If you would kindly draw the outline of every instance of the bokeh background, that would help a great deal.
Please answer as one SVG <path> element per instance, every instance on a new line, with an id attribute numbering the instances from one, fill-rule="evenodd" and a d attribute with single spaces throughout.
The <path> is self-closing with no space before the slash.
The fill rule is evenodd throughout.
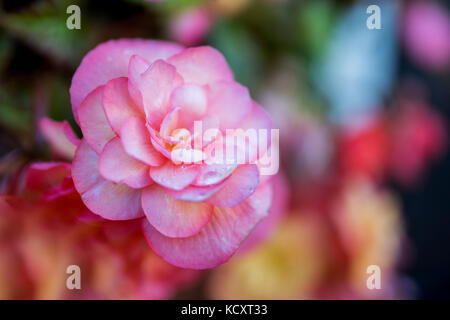
<path id="1" fill-rule="evenodd" d="M 450 111 L 450 18 L 448 1 L 214 0 L 121 1 L 55 0 L 2 0 L 0 4 L 0 194 L 25 198 L 20 205 L 0 202 L 0 299 L 115 298 L 174 298 L 357 299 L 419 299 L 450 298 L 450 163 L 447 134 Z M 67 120 L 80 136 L 71 112 L 69 89 L 72 76 L 84 55 L 98 44 L 110 39 L 135 37 L 176 41 L 188 46 L 211 45 L 223 53 L 239 81 L 250 89 L 252 97 L 268 110 L 280 130 L 281 172 L 277 177 L 276 206 L 270 219 L 261 224 L 239 252 L 227 264 L 212 270 L 199 272 L 171 267 L 151 252 L 132 224 L 125 229 L 126 237 L 118 237 L 114 223 L 105 226 L 87 213 L 82 221 L 73 221 L 70 211 L 81 204 L 78 198 L 42 204 L 34 199 L 44 186 L 35 186 L 34 194 L 21 188 L 24 173 L 30 163 L 38 161 L 71 160 L 55 152 L 47 133 L 39 129 L 43 116 L 59 121 Z M 65 287 L 65 266 L 71 263 L 82 265 L 84 284 L 82 292 L 69 292 Z M 368 290 L 366 267 L 379 264 L 382 272 L 382 290 Z M 371 3 L 381 7 L 381 30 L 369 30 L 366 26 L 367 8 Z M 66 8 L 73 3 L 81 8 L 81 29 L 68 30 Z"/>

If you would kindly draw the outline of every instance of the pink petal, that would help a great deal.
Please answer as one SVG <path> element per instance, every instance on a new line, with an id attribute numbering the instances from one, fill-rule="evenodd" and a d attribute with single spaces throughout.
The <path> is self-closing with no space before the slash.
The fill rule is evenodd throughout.
<path id="1" fill-rule="evenodd" d="M 201 86 L 190 84 L 186 84 L 179 87 L 173 91 L 170 100 L 170 105 L 173 107 L 180 107 L 180 127 L 184 128 L 188 128 L 192 126 L 193 121 L 201 118 L 206 113 L 207 109 L 207 96 L 205 90 Z"/>
<path id="2" fill-rule="evenodd" d="M 144 114 L 135 105 L 131 99 L 128 92 L 128 79 L 124 77 L 118 78 L 109 81 L 106 85 L 103 92 L 103 108 L 109 123 L 116 134 L 120 134 L 120 130 L 126 119 L 131 116 L 144 117 Z"/>
<path id="3" fill-rule="evenodd" d="M 241 243 L 248 235 L 261 219 L 266 216 L 270 207 L 272 195 L 272 190 L 270 184 L 265 184 L 257 189 L 253 195 L 234 208 L 226 208 L 214 207 L 214 213 L 209 223 L 196 235 L 186 238 L 170 238 L 165 236 L 159 232 L 147 221 L 143 221 L 143 232 L 153 250 L 166 261 L 178 267 L 194 269 L 206 269 L 215 267 L 227 261 L 238 248 Z"/>
<path id="4" fill-rule="evenodd" d="M 142 206 L 148 220 L 159 232 L 168 237 L 189 237 L 198 233 L 208 222 L 212 216 L 213 207 L 207 204 L 175 200 L 162 188 L 156 185 L 152 185 L 144 190 L 142 194 Z"/>
<path id="5" fill-rule="evenodd" d="M 182 83 L 182 80 L 176 71 L 175 67 L 161 60 L 157 60 L 143 73 L 133 72 L 129 74 L 130 84 L 130 93 L 136 104 L 142 107 L 145 112 L 148 121 L 153 127 L 157 128 L 170 108 L 169 101 L 170 95 L 173 89 Z M 133 70 L 133 65 L 137 59 L 133 59 L 130 63 L 130 69 Z"/>
<path id="6" fill-rule="evenodd" d="M 219 183 L 226 178 L 236 169 L 237 165 L 235 164 L 204 164 L 200 166 L 200 171 L 199 175 L 193 184 L 197 186 L 207 186 Z"/>
<path id="7" fill-rule="evenodd" d="M 102 106 L 102 98 L 104 86 L 100 86 L 89 94 L 81 104 L 78 109 L 78 114 L 80 127 L 83 133 L 83 137 L 93 150 L 100 154 L 107 142 L 116 136 L 107 119 Z"/>
<path id="8" fill-rule="evenodd" d="M 80 143 L 80 140 L 75 134 L 67 121 L 60 122 L 52 120 L 48 118 L 44 117 L 39 122 L 39 130 L 50 145 L 52 150 L 55 154 L 59 156 L 70 160 L 73 159 L 77 145 Z"/>
<path id="9" fill-rule="evenodd" d="M 220 129 L 224 130 L 236 128 L 252 110 L 252 101 L 249 94 L 248 89 L 235 82 L 228 82 L 223 81 L 214 83 L 209 86 L 208 101 L 208 115 L 217 115 L 220 121 Z"/>
<path id="10" fill-rule="evenodd" d="M 129 187 L 124 184 L 117 184 L 106 180 L 98 174 L 98 156 L 96 152 L 90 148 L 86 141 L 83 139 L 76 152 L 72 165 L 72 175 L 75 187 L 80 194 L 84 203 L 90 210 L 106 219 L 113 220 L 125 220 L 138 218 L 143 216 L 143 212 L 140 203 L 140 199 L 141 191 L 136 190 Z"/>
<path id="11" fill-rule="evenodd" d="M 229 178 L 226 179 L 216 184 L 207 186 L 197 186 L 191 185 L 181 190 L 175 190 L 167 189 L 168 193 L 177 200 L 181 200 L 197 202 L 201 202 L 211 197 L 225 186 Z"/>
<path id="12" fill-rule="evenodd" d="M 129 117 L 122 126 L 121 133 L 121 138 L 125 151 L 131 156 L 151 166 L 160 166 L 166 161 L 165 157 L 154 148 L 151 141 L 149 133 L 142 118 L 136 117 Z"/>
<path id="13" fill-rule="evenodd" d="M 163 166 L 157 167 L 151 167 L 150 171 L 150 175 L 153 180 L 157 183 L 165 187 L 176 190 L 180 190 L 188 186 L 195 180 L 198 175 L 200 170 L 199 166 L 193 165 L 174 165 L 171 161 L 167 161 Z"/>
<path id="14" fill-rule="evenodd" d="M 181 46 L 170 42 L 136 39 L 123 39 L 119 40 L 113 40 L 100 44 L 86 55 L 73 76 L 70 93 L 73 112 L 77 121 L 77 110 L 80 104 L 90 92 L 100 85 L 106 84 L 109 80 L 120 77 L 127 76 L 130 58 L 134 55 L 139 55 L 151 63 L 158 59 L 165 59 L 183 50 Z"/>
<path id="15" fill-rule="evenodd" d="M 26 172 L 26 187 L 35 190 L 44 191 L 48 189 L 57 185 L 61 184 L 66 177 L 70 174 L 71 167 L 70 163 L 60 162 L 43 162 L 41 163 L 34 163 L 29 166 Z"/>
<path id="16" fill-rule="evenodd" d="M 223 56 L 219 51 L 207 46 L 203 46 L 203 47 L 189 48 L 169 58 L 167 61 L 176 67 L 177 71 L 183 78 L 185 82 L 199 85 L 203 85 L 212 83 L 223 80 L 229 81 L 233 80 L 233 75 Z"/>
<path id="17" fill-rule="evenodd" d="M 123 148 L 120 138 L 116 137 L 107 144 L 100 155 L 99 162 L 99 171 L 102 176 L 108 180 L 118 183 L 124 183 L 133 188 L 142 188 L 150 185 L 152 181 L 149 175 L 149 167 L 145 164 L 129 156 Z"/>
<path id="18" fill-rule="evenodd" d="M 90 210 L 106 219 L 113 220 L 127 220 L 139 218 L 144 216 L 140 203 L 141 190 L 138 190 L 131 188 L 124 184 L 117 184 L 107 180 L 103 180 L 82 194 L 82 199 L 84 203 Z"/>
<path id="19" fill-rule="evenodd" d="M 255 191 L 259 183 L 259 172 L 257 166 L 253 164 L 245 165 L 239 167 L 233 172 L 225 186 L 218 192 L 207 200 L 206 202 L 213 205 L 221 207 L 234 207 L 246 199 Z"/>

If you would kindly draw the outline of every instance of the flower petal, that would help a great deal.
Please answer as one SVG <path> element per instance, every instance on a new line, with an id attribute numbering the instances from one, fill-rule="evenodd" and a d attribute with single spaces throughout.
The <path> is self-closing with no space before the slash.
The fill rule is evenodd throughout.
<path id="1" fill-rule="evenodd" d="M 221 53 L 215 49 L 207 46 L 201 46 L 203 47 L 189 48 L 169 58 L 167 61 L 176 67 L 177 71 L 183 78 L 185 82 L 199 85 L 203 85 L 212 83 L 223 80 L 229 81 L 233 80 L 233 75 L 225 59 Z"/>
<path id="2" fill-rule="evenodd" d="M 125 151 L 131 156 L 151 166 L 161 166 L 167 159 L 154 148 L 150 138 L 150 135 L 146 127 L 143 119 L 138 117 L 129 117 L 122 126 L 121 131 L 121 138 Z"/>
<path id="3" fill-rule="evenodd" d="M 142 191 L 142 206 L 148 220 L 159 232 L 168 237 L 188 237 L 197 234 L 209 221 L 212 215 L 213 207 L 207 204 L 183 201 L 173 199 L 164 189 L 156 185 L 152 185 Z"/>
<path id="4" fill-rule="evenodd" d="M 157 183 L 165 187 L 176 190 L 180 190 L 188 186 L 195 180 L 199 173 L 200 168 L 196 165 L 174 165 L 172 161 L 167 161 L 163 166 L 157 167 L 151 167 L 150 171 L 150 175 L 153 180 Z"/>
<path id="5" fill-rule="evenodd" d="M 107 142 L 116 136 L 107 119 L 102 106 L 102 98 L 104 86 L 100 86 L 89 94 L 81 104 L 78 109 L 78 114 L 80 127 L 83 133 L 83 137 L 90 146 L 99 154 L 100 154 Z"/>
<path id="6" fill-rule="evenodd" d="M 131 116 L 144 117 L 144 115 L 138 108 L 131 99 L 128 92 L 128 80 L 125 76 L 120 78 L 112 79 L 106 84 L 103 93 L 103 108 L 109 123 L 116 134 L 120 135 L 120 130 L 126 119 Z"/>
<path id="7" fill-rule="evenodd" d="M 70 173 L 71 168 L 70 163 L 62 162 L 44 162 L 40 163 L 34 163 L 29 166 L 26 172 L 26 184 L 27 188 L 35 190 L 44 191 L 48 189 L 57 185 L 61 184 L 63 181 Z"/>
<path id="8" fill-rule="evenodd" d="M 95 151 L 91 149 L 87 142 L 83 139 L 76 152 L 72 165 L 72 175 L 75 187 L 80 194 L 84 203 L 92 212 L 110 220 L 125 220 L 138 218 L 143 216 L 143 212 L 140 203 L 140 199 L 141 191 L 133 189 L 123 184 L 116 184 L 106 180 L 98 174 L 98 159 L 99 157 Z"/>
<path id="9" fill-rule="evenodd" d="M 142 107 L 145 112 L 147 120 L 154 128 L 158 127 L 170 108 L 169 99 L 170 99 L 170 95 L 174 88 L 183 83 L 182 80 L 176 71 L 175 67 L 162 60 L 156 60 L 146 71 L 140 74 L 138 72 L 130 73 L 129 76 L 130 93 L 136 104 Z M 131 70 L 133 65 L 137 59 L 133 59 L 130 63 Z"/>
<path id="10" fill-rule="evenodd" d="M 111 140 L 104 148 L 99 159 L 99 173 L 106 179 L 118 183 L 124 183 L 133 188 L 142 188 L 150 185 L 152 181 L 149 175 L 149 167 L 145 164 L 129 156 L 123 148 L 120 138 L 116 137 Z"/>
<path id="11" fill-rule="evenodd" d="M 226 208 L 214 207 L 214 213 L 209 223 L 196 235 L 186 238 L 169 238 L 158 232 L 146 219 L 143 223 L 143 231 L 146 238 L 153 250 L 166 261 L 178 267 L 194 269 L 206 269 L 215 267 L 227 261 L 238 248 L 240 244 L 248 235 L 261 219 L 266 216 L 270 207 L 272 195 L 272 190 L 270 184 L 265 184 L 257 189 L 253 195 L 234 208 Z"/>
<path id="12" fill-rule="evenodd" d="M 46 140 L 50 145 L 53 152 L 57 155 L 64 158 L 69 160 L 73 159 L 77 145 L 80 143 L 80 140 L 75 134 L 67 121 L 59 122 L 46 117 L 43 117 L 39 122 L 39 129 L 42 134 Z"/>
<path id="13" fill-rule="evenodd" d="M 225 186 L 213 196 L 206 200 L 207 203 L 221 207 L 234 207 L 250 196 L 256 189 L 259 183 L 259 172 L 257 166 L 253 164 L 241 166 L 234 170 Z"/>
<path id="14" fill-rule="evenodd" d="M 234 164 L 204 164 L 200 166 L 200 172 L 197 178 L 193 184 L 197 186 L 207 186 L 219 183 L 226 178 L 236 169 L 237 165 L 233 163 Z"/>
<path id="15" fill-rule="evenodd" d="M 168 193 L 177 200 L 182 200 L 196 202 L 201 202 L 211 197 L 225 186 L 229 178 L 227 178 L 216 184 L 207 186 L 197 186 L 191 185 L 181 190 L 177 190 L 167 189 Z"/>
<path id="16" fill-rule="evenodd" d="M 214 83 L 209 86 L 208 99 L 208 115 L 217 115 L 220 121 L 220 129 L 225 130 L 235 128 L 244 120 L 247 115 L 249 115 L 252 109 L 252 102 L 247 88 L 235 82 L 228 82 L 223 81 Z"/>
<path id="17" fill-rule="evenodd" d="M 183 47 L 173 43 L 161 41 L 134 39 L 123 39 L 119 40 L 113 40 L 100 44 L 86 55 L 73 76 L 70 92 L 72 107 L 75 118 L 78 123 L 77 110 L 81 103 L 89 93 L 100 85 L 106 84 L 109 80 L 120 77 L 127 76 L 129 61 L 133 55 L 139 55 L 151 63 L 157 59 L 165 59 L 183 50 Z"/>

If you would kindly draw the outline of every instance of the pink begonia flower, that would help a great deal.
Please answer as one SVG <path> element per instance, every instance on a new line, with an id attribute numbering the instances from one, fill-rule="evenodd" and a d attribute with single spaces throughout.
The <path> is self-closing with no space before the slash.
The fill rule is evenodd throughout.
<path id="1" fill-rule="evenodd" d="M 189 46 L 200 44 L 204 39 L 212 27 L 213 21 L 213 15 L 210 9 L 206 7 L 196 7 L 182 12 L 177 15 L 171 20 L 169 28 L 169 33 L 174 40 Z"/>
<path id="2" fill-rule="evenodd" d="M 260 183 L 261 156 L 269 154 L 260 148 L 263 144 L 252 140 L 244 145 L 235 142 L 230 144 L 225 133 L 251 129 L 269 132 L 272 126 L 271 120 L 264 110 L 251 99 L 248 90 L 236 82 L 223 56 L 211 47 L 184 48 L 171 42 L 121 39 L 103 43 L 87 54 L 74 74 L 70 91 L 74 115 L 82 130 L 83 137 L 74 157 L 72 172 L 75 187 L 90 210 L 106 219 L 115 220 L 127 220 L 145 217 L 142 229 L 152 249 L 165 260 L 177 266 L 195 269 L 212 268 L 228 260 L 260 220 L 267 215 L 272 201 L 272 191 L 270 178 Z M 223 160 L 218 155 L 225 145 L 227 158 L 232 150 L 235 156 Z M 195 131 L 199 122 L 206 134 Z M 266 145 L 272 140 L 267 138 Z"/>
<path id="3" fill-rule="evenodd" d="M 415 61 L 435 71 L 447 68 L 450 64 L 450 16 L 446 9 L 433 1 L 420 1 L 412 3 L 407 9 L 403 23 L 403 33 L 405 45 L 408 52 Z"/>

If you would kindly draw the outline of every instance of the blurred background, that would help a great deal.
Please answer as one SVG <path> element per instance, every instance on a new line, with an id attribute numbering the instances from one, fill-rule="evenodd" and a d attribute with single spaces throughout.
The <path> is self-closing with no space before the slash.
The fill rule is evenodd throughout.
<path id="1" fill-rule="evenodd" d="M 0 201 L 0 299 L 94 298 L 295 299 L 422 299 L 450 298 L 450 162 L 447 133 L 450 110 L 450 1 L 213 0 L 119 1 L 57 0 L 2 0 L 0 4 L 0 193 L 10 198 Z M 87 213 L 82 221 L 68 212 L 80 205 L 80 199 L 74 198 L 42 201 L 43 185 L 23 187 L 24 172 L 30 163 L 38 161 L 71 160 L 64 154 L 58 154 L 39 122 L 43 116 L 59 121 L 66 120 L 81 135 L 72 117 L 69 90 L 72 76 L 84 55 L 98 44 L 110 39 L 135 38 L 173 40 L 188 46 L 211 45 L 223 53 L 239 82 L 248 87 L 252 96 L 271 114 L 280 133 L 281 171 L 276 180 L 275 207 L 229 262 L 213 270 L 199 272 L 171 267 L 153 254 L 132 223 L 118 236 L 113 223 L 98 222 Z M 86 283 L 80 293 L 69 292 L 65 287 L 65 265 L 81 264 Z M 381 270 L 381 290 L 369 290 L 366 286 L 368 265 L 378 265 Z M 71 14 L 65 10 L 74 3 L 81 9 L 81 29 L 68 29 L 65 22 Z M 366 22 L 373 13 L 365 11 L 372 3 L 380 7 L 381 29 L 368 29 Z M 65 177 L 71 170 L 61 167 L 57 177 Z"/>

